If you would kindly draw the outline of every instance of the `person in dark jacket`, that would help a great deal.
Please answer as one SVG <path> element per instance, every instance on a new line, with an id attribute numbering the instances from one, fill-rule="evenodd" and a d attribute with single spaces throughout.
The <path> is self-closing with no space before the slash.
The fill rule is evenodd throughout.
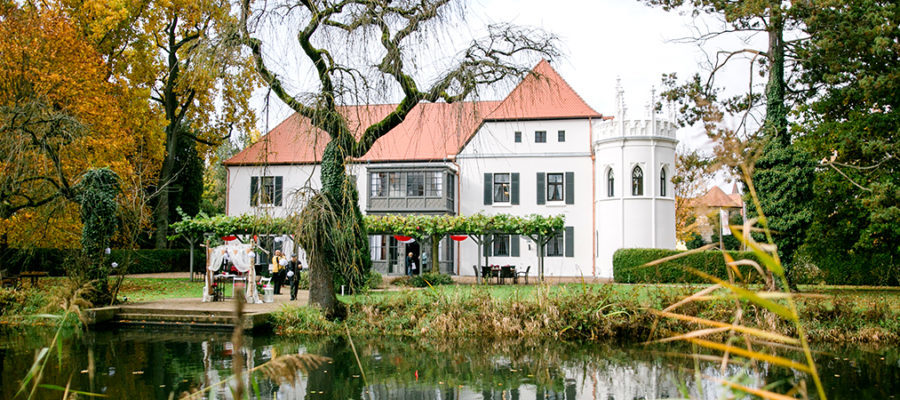
<path id="1" fill-rule="evenodd" d="M 406 265 L 407 275 L 412 276 L 418 274 L 417 260 L 413 252 L 409 252 L 406 258 Z"/>
<path id="2" fill-rule="evenodd" d="M 288 263 L 286 275 L 290 285 L 290 300 L 296 300 L 299 284 L 299 275 L 302 269 L 302 264 L 298 260 L 296 255 L 293 255 L 289 263 Z"/>

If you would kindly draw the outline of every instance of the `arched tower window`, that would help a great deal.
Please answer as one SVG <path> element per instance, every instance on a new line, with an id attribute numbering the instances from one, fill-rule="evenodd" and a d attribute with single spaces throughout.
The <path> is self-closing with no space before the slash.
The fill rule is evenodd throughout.
<path id="1" fill-rule="evenodd" d="M 639 166 L 635 166 L 632 172 L 632 196 L 643 196 L 643 174 L 642 170 Z"/>
<path id="2" fill-rule="evenodd" d="M 610 168 L 607 175 L 607 189 L 608 197 L 614 197 L 614 173 L 612 169 Z"/>
<path id="3" fill-rule="evenodd" d="M 661 169 L 660 176 L 660 195 L 661 197 L 665 197 L 667 195 L 666 191 L 667 187 L 666 180 L 666 170 L 664 167 Z"/>

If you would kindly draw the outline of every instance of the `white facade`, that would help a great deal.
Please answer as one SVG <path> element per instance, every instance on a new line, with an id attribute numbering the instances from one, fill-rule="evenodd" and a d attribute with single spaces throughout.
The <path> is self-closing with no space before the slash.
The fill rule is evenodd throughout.
<path id="1" fill-rule="evenodd" d="M 565 224 L 574 235 L 574 239 L 563 238 L 563 254 L 544 258 L 544 276 L 594 276 L 592 232 L 592 193 L 591 124 L 589 119 L 505 122 L 486 122 L 457 157 L 461 179 L 460 202 L 462 215 L 504 213 L 522 216 L 533 214 L 565 216 Z M 485 174 L 514 174 L 518 174 L 519 204 L 492 201 L 485 205 Z M 495 256 L 492 251 L 487 263 L 499 265 L 514 265 L 521 270 L 531 266 L 530 274 L 537 275 L 538 261 L 536 244 L 524 237 L 519 237 L 519 257 Z M 477 245 L 468 240 L 459 244 L 460 275 L 474 275 L 473 265 L 479 265 Z M 548 174 L 560 174 L 563 178 L 562 200 L 548 201 Z M 543 174 L 543 204 L 538 204 L 538 174 Z M 536 132 L 545 132 L 545 142 L 535 143 Z M 573 177 L 573 182 L 565 182 L 567 172 Z M 521 143 L 516 143 L 516 132 L 520 132 Z M 560 143 L 560 131 L 564 132 L 564 141 Z M 566 256 L 568 243 L 573 247 Z M 574 199 L 566 198 L 573 193 Z M 569 190 L 567 183 L 574 187 Z"/>
<path id="2" fill-rule="evenodd" d="M 456 154 L 449 154 L 442 160 L 416 161 L 369 161 L 352 163 L 347 172 L 356 177 L 362 211 L 383 214 L 392 212 L 466 215 L 502 213 L 523 216 L 533 214 L 565 216 L 565 230 L 549 248 L 543 264 L 545 277 L 613 277 L 612 255 L 619 248 L 675 248 L 675 203 L 672 179 L 675 163 L 675 125 L 652 117 L 646 120 L 627 120 L 620 90 L 617 118 L 604 118 L 595 112 L 569 117 L 558 115 L 542 119 L 525 117 L 485 117 Z M 278 217 L 301 211 L 302 202 L 296 194 L 306 189 L 320 189 L 318 166 L 307 162 L 290 165 L 250 165 L 228 164 L 227 214 L 264 213 Z M 452 249 L 441 251 L 453 259 L 440 270 L 461 275 L 475 275 L 475 265 L 484 265 L 486 254 L 490 265 L 516 265 L 519 272 L 530 266 L 530 276 L 539 274 L 536 244 L 524 237 L 510 237 L 508 243 L 488 246 L 491 250 L 479 254 L 478 246 L 471 240 L 441 244 Z M 373 238 L 372 243 L 392 242 L 391 255 L 380 270 L 391 273 L 403 273 L 402 258 L 406 248 L 387 237 Z M 422 179 L 422 193 L 409 196 L 407 183 Z M 548 104 L 562 104 L 545 100 L 533 109 L 545 111 Z M 443 135 L 439 128 L 430 128 L 436 132 L 422 131 L 422 135 Z M 581 101 L 574 92 L 567 92 L 567 99 Z M 635 183 L 637 168 L 640 172 L 640 186 Z M 275 184 L 277 178 L 278 190 L 265 188 Z M 525 110 L 533 104 L 520 103 Z"/>

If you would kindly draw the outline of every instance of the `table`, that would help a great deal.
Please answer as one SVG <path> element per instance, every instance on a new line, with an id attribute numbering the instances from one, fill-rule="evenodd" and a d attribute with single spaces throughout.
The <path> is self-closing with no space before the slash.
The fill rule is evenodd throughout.
<path id="1" fill-rule="evenodd" d="M 215 289 L 213 295 L 213 301 L 223 301 L 225 297 L 224 296 L 224 291 L 225 285 L 230 279 L 233 284 L 233 279 L 236 275 L 228 274 L 215 274 L 214 277 Z"/>
<path id="2" fill-rule="evenodd" d="M 49 276 L 48 272 L 44 271 L 26 271 L 19 274 L 19 278 L 29 278 L 31 283 L 31 287 L 36 287 L 39 278 Z"/>

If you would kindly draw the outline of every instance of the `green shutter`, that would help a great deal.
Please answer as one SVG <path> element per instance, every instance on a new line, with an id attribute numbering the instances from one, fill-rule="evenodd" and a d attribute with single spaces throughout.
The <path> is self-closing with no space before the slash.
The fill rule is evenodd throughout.
<path id="1" fill-rule="evenodd" d="M 490 257 L 492 252 L 492 239 L 491 241 L 492 236 L 490 235 L 484 235 L 483 246 L 483 255 L 486 257 Z"/>
<path id="2" fill-rule="evenodd" d="M 574 257 L 574 227 L 569 226 L 565 228 L 565 257 Z"/>
<path id="3" fill-rule="evenodd" d="M 274 205 L 278 206 L 282 206 L 282 194 L 283 176 L 276 176 L 274 180 L 275 180 L 274 196 Z"/>
<path id="4" fill-rule="evenodd" d="M 545 188 L 545 173 L 538 172 L 536 180 L 537 180 L 536 184 L 537 192 L 537 204 L 542 205 L 540 204 L 545 204 L 546 199 Z"/>
<path id="5" fill-rule="evenodd" d="M 259 177 L 253 176 L 251 177 L 250 192 L 250 206 L 258 206 L 258 195 Z"/>
<path id="6" fill-rule="evenodd" d="M 511 205 L 519 205 L 519 173 L 511 173 Z"/>
<path id="7" fill-rule="evenodd" d="M 566 198 L 565 200 L 566 204 L 574 204 L 574 172 L 565 172 L 565 182 Z"/>
<path id="8" fill-rule="evenodd" d="M 510 253 L 512 257 L 519 257 L 520 255 L 520 239 L 519 235 L 510 235 Z"/>
<path id="9" fill-rule="evenodd" d="M 492 205 L 492 185 L 493 187 L 492 174 L 490 173 L 484 173 L 484 205 Z"/>

